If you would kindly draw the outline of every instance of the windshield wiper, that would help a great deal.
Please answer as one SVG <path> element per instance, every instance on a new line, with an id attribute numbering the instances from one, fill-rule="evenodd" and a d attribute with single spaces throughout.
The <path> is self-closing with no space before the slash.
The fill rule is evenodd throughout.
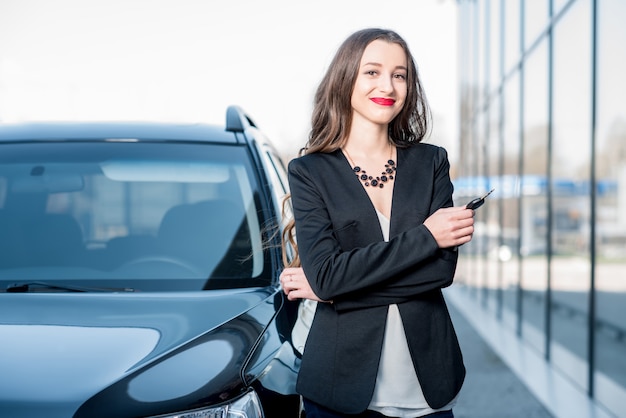
<path id="1" fill-rule="evenodd" d="M 64 291 L 79 292 L 134 292 L 134 288 L 112 288 L 90 287 L 83 287 L 34 281 L 34 282 L 15 283 L 7 286 L 6 291 L 8 293 L 22 293 L 35 292 L 39 289 L 48 289 Z"/>

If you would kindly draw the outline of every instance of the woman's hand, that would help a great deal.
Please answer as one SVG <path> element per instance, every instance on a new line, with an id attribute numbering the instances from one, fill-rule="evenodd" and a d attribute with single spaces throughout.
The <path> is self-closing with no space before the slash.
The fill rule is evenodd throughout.
<path id="1" fill-rule="evenodd" d="M 293 266 L 282 270 L 280 277 L 280 281 L 283 289 L 289 300 L 304 299 L 309 299 L 320 302 L 324 302 L 313 292 L 307 279 L 301 267 L 294 268 Z"/>
<path id="2" fill-rule="evenodd" d="M 463 245 L 471 240 L 474 229 L 474 211 L 463 206 L 455 207 L 441 208 L 427 218 L 424 224 L 434 237 L 437 243 L 440 248 L 448 248 Z"/>

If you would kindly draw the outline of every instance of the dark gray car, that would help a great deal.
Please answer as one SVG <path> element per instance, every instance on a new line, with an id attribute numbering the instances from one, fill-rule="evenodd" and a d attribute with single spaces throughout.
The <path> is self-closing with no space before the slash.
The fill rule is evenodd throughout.
<path id="1" fill-rule="evenodd" d="M 122 123 L 55 123 L 0 126 L 0 417 L 247 417 L 298 416 L 299 400 L 293 389 L 298 363 L 289 336 L 295 308 L 285 300 L 277 280 L 282 267 L 280 244 L 281 199 L 288 192 L 284 167 L 273 147 L 240 108 L 229 107 L 225 126 Z"/>

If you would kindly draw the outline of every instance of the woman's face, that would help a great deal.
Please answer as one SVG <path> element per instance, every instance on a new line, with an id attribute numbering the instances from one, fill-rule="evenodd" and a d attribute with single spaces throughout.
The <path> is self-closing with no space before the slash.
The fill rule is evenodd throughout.
<path id="1" fill-rule="evenodd" d="M 374 40 L 366 47 L 362 56 L 351 99 L 351 103 L 353 110 L 353 123 L 365 121 L 381 125 L 387 125 L 399 114 L 405 102 L 407 94 L 407 58 L 404 50 L 400 45 L 380 40 Z"/>

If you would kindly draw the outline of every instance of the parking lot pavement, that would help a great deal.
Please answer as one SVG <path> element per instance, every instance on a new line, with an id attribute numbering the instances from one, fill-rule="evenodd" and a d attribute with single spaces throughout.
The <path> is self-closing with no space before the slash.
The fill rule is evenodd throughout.
<path id="1" fill-rule="evenodd" d="M 517 376 L 500 358 L 482 338 L 468 321 L 452 303 L 448 303 L 449 308 L 464 356 L 467 373 L 466 379 L 454 410 L 455 418 L 549 418 L 554 417 L 529 390 Z"/>

